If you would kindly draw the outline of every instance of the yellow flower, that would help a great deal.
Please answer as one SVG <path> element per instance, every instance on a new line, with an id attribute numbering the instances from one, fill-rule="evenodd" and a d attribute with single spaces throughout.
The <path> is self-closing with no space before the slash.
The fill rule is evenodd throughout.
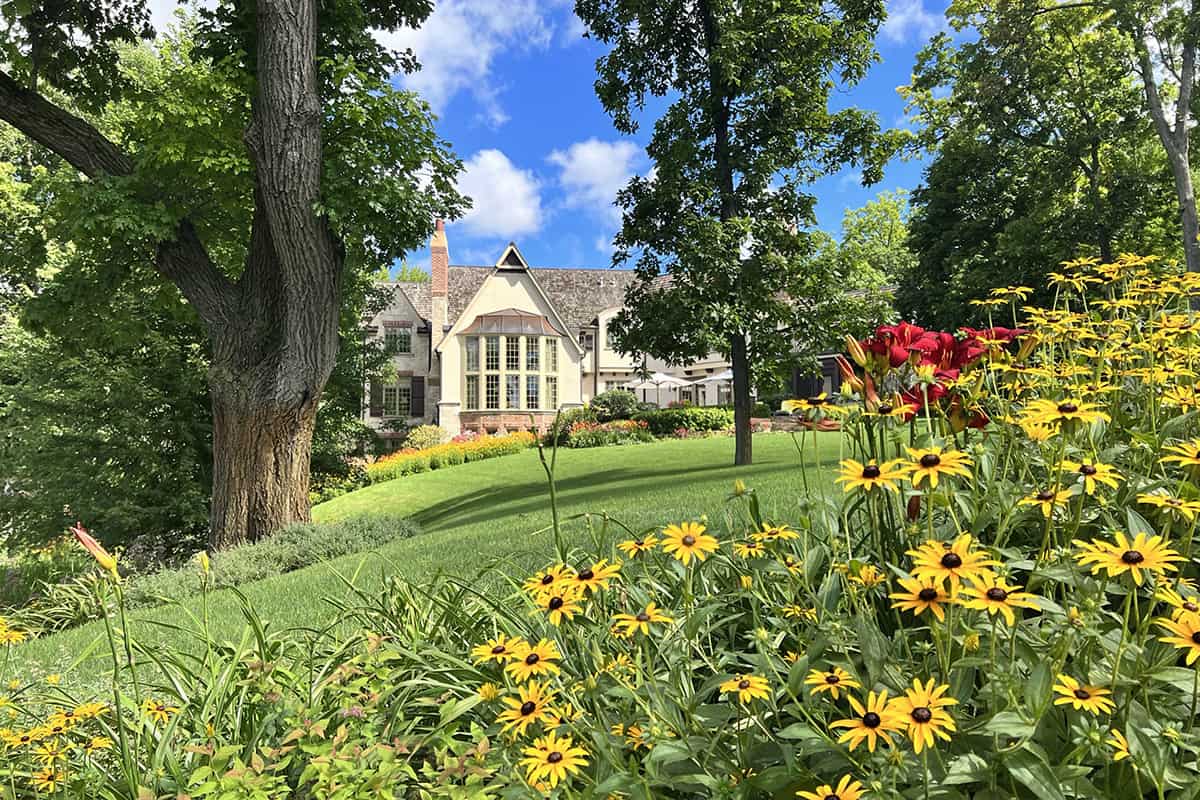
<path id="1" fill-rule="evenodd" d="M 904 727 L 916 753 L 920 754 L 925 747 L 934 747 L 935 737 L 950 741 L 950 733 L 956 730 L 955 723 L 946 710 L 948 706 L 957 704 L 957 699 L 944 696 L 949 690 L 949 685 L 936 686 L 932 678 L 923 686 L 919 679 L 914 679 L 912 687 L 905 690 L 905 694 L 890 701 L 887 708 L 888 716 Z"/>
<path id="2" fill-rule="evenodd" d="M 557 627 L 564 619 L 571 620 L 582 610 L 583 589 L 575 585 L 558 585 L 553 591 L 544 592 L 538 595 L 535 601 L 539 609 L 547 614 L 548 620 Z"/>
<path id="3" fill-rule="evenodd" d="M 1125 736 L 1118 730 L 1114 728 L 1110 730 L 1110 736 L 1107 742 L 1113 747 L 1114 751 L 1112 758 L 1114 762 L 1122 760 L 1130 757 L 1129 745 Z"/>
<path id="4" fill-rule="evenodd" d="M 54 686 L 58 686 L 61 682 L 61 675 L 56 673 L 48 674 L 44 679 L 47 685 Z"/>
<path id="5" fill-rule="evenodd" d="M 660 612 L 655 603 L 649 602 L 643 611 L 636 614 L 617 614 L 613 616 L 616 626 L 624 636 L 630 636 L 639 631 L 644 634 L 648 635 L 650 631 L 649 624 L 660 623 L 670 623 L 674 619 Z"/>
<path id="6" fill-rule="evenodd" d="M 863 786 L 858 780 L 852 780 L 850 775 L 844 775 L 837 785 L 836 789 L 831 785 L 818 786 L 814 792 L 798 791 L 797 796 L 806 800 L 860 800 L 863 795 Z"/>
<path id="7" fill-rule="evenodd" d="M 1111 691 L 1101 687 L 1082 684 L 1072 677 L 1061 673 L 1058 677 L 1058 683 L 1053 686 L 1053 690 L 1060 695 L 1054 700 L 1055 705 L 1072 705 L 1075 710 L 1084 710 L 1097 715 L 1113 711 L 1114 704 L 1110 697 Z"/>
<path id="8" fill-rule="evenodd" d="M 848 493 L 860 487 L 869 492 L 877 488 L 882 488 L 899 493 L 899 481 L 907 477 L 908 470 L 899 459 L 886 462 L 880 466 L 873 458 L 865 465 L 853 459 L 846 459 L 841 462 L 841 472 L 836 482 L 845 484 L 844 489 Z"/>
<path id="9" fill-rule="evenodd" d="M 784 606 L 782 610 L 785 617 L 796 618 L 811 622 L 816 622 L 818 618 L 818 614 L 815 608 L 804 607 L 794 603 Z"/>
<path id="10" fill-rule="evenodd" d="M 151 698 L 144 701 L 142 705 L 142 711 L 152 722 L 163 725 L 167 724 L 172 716 L 179 713 L 179 708 Z"/>
<path id="11" fill-rule="evenodd" d="M 518 681 L 526 681 L 535 676 L 557 673 L 559 668 L 555 661 L 561 660 L 561 656 L 554 642 L 543 638 L 536 645 L 532 645 L 522 639 L 514 648 L 514 658 L 504 669 Z"/>
<path id="12" fill-rule="evenodd" d="M 22 643 L 29 637 L 26 632 L 5 626 L 0 626 L 0 646 L 10 646 Z"/>
<path id="13" fill-rule="evenodd" d="M 64 773 L 51 768 L 45 768 L 33 774 L 32 779 L 32 783 L 37 790 L 47 793 L 55 793 L 60 786 L 65 782 L 66 778 Z"/>
<path id="14" fill-rule="evenodd" d="M 1043 490 L 1032 493 L 1018 501 L 1019 505 L 1039 506 L 1043 515 L 1048 520 L 1056 507 L 1065 506 L 1071 498 L 1071 492 L 1068 488 L 1060 491 Z"/>
<path id="15" fill-rule="evenodd" d="M 502 665 L 513 659 L 516 651 L 520 644 L 524 644 L 524 640 L 519 637 L 509 637 L 500 633 L 496 638 L 491 639 L 484 643 L 473 648 L 471 652 L 474 659 L 477 664 L 492 660 Z"/>
<path id="16" fill-rule="evenodd" d="M 53 768 L 57 763 L 61 761 L 65 762 L 67 758 L 67 752 L 59 741 L 55 739 L 51 739 L 40 744 L 34 753 L 34 758 L 46 768 Z"/>
<path id="17" fill-rule="evenodd" d="M 1074 544 L 1083 551 L 1075 559 L 1082 565 L 1093 564 L 1091 571 L 1094 575 L 1103 569 L 1107 570 L 1110 577 L 1115 577 L 1126 571 L 1130 572 L 1136 585 L 1140 586 L 1144 580 L 1143 571 L 1156 575 L 1161 575 L 1178 569 L 1172 562 L 1185 560 L 1177 552 L 1165 546 L 1162 536 L 1147 537 L 1145 533 L 1138 533 L 1131 542 L 1124 533 L 1119 531 L 1114 534 L 1115 544 L 1095 539 L 1091 543 L 1075 540 Z"/>
<path id="18" fill-rule="evenodd" d="M 518 697 L 504 697 L 503 702 L 507 708 L 499 714 L 496 721 L 502 725 L 502 731 L 513 731 L 514 736 L 522 736 L 530 725 L 539 722 L 550 724 L 554 719 L 550 711 L 550 706 L 556 694 L 538 682 L 530 682 L 527 686 L 518 687 Z"/>
<path id="19" fill-rule="evenodd" d="M 1171 636 L 1160 637 L 1160 641 L 1186 651 L 1186 664 L 1190 666 L 1200 657 L 1200 618 L 1195 615 L 1191 615 L 1177 620 L 1162 618 L 1155 619 L 1155 623 L 1171 633 Z"/>
<path id="20" fill-rule="evenodd" d="M 1029 402 L 1026 408 L 1022 423 L 1037 424 L 1055 424 L 1059 425 L 1076 422 L 1088 424 L 1098 421 L 1110 421 L 1109 415 L 1099 410 L 1099 404 L 1071 398 L 1060 401 L 1045 399 L 1036 399 Z"/>
<path id="21" fill-rule="evenodd" d="M 838 416 L 849 413 L 849 409 L 839 406 L 826 395 L 823 391 L 821 394 L 807 398 L 785 400 L 781 404 L 781 409 L 790 413 L 800 412 L 804 414 L 814 414 L 818 412 L 825 415 Z"/>
<path id="22" fill-rule="evenodd" d="M 1183 467 L 1194 468 L 1200 467 L 1200 439 L 1193 439 L 1189 441 L 1167 446 L 1165 451 L 1171 454 L 1159 459 L 1163 463 L 1176 463 Z"/>
<path id="23" fill-rule="evenodd" d="M 657 546 L 659 539 L 653 535 L 648 535 L 641 538 L 622 541 L 617 544 L 618 549 L 622 550 L 628 557 L 632 558 L 640 554 L 653 550 Z"/>
<path id="24" fill-rule="evenodd" d="M 755 675 L 738 675 L 720 685 L 720 691 L 731 697 L 736 694 L 739 702 L 745 704 L 756 698 L 766 700 L 770 698 L 769 684 L 766 679 Z"/>
<path id="25" fill-rule="evenodd" d="M 527 579 L 524 584 L 525 590 L 535 597 L 543 593 L 550 591 L 567 582 L 574 576 L 573 569 L 563 564 L 557 564 L 546 569 Z"/>
<path id="26" fill-rule="evenodd" d="M 1002 614 L 1010 627 L 1015 624 L 1014 608 L 1035 608 L 1034 595 L 1020 590 L 1021 586 L 1009 584 L 1001 578 L 988 574 L 981 577 L 981 582 L 963 589 L 959 597 L 962 605 L 967 608 L 986 611 L 989 615 Z"/>
<path id="27" fill-rule="evenodd" d="M 971 534 L 964 533 L 951 543 L 934 540 L 926 541 L 918 549 L 906 551 L 913 559 L 914 566 L 911 573 L 918 578 L 948 579 L 951 583 L 951 595 L 954 594 L 961 580 L 980 581 L 984 575 L 990 573 L 989 567 L 996 566 L 999 562 L 989 558 L 985 553 L 975 552 L 971 550 L 972 538 Z"/>
<path id="28" fill-rule="evenodd" d="M 928 609 L 940 622 L 945 620 L 944 604 L 951 604 L 955 602 L 945 591 L 943 579 L 936 577 L 898 579 L 898 583 L 906 591 L 889 594 L 889 598 L 895 601 L 891 607 L 897 609 L 913 612 L 914 616 L 918 616 Z"/>
<path id="29" fill-rule="evenodd" d="M 1195 520 L 1200 510 L 1200 502 L 1183 500 L 1179 498 L 1163 494 L 1150 494 L 1145 493 L 1137 495 L 1137 501 L 1142 504 L 1154 506 L 1189 522 Z"/>
<path id="30" fill-rule="evenodd" d="M 1185 590 L 1186 594 L 1164 587 L 1158 590 L 1156 597 L 1172 606 L 1171 618 L 1176 621 L 1187 618 L 1200 621 L 1200 598 L 1195 591 L 1181 585 L 1181 589 Z"/>
<path id="31" fill-rule="evenodd" d="M 787 540 L 794 540 L 799 538 L 799 533 L 792 529 L 786 525 L 773 525 L 764 523 L 761 530 L 751 534 L 751 538 L 758 542 L 767 542 Z"/>
<path id="32" fill-rule="evenodd" d="M 116 558 L 109 554 L 105 548 L 97 542 L 81 524 L 77 522 L 71 530 L 79 544 L 92 555 L 95 561 L 115 578 L 119 580 L 119 576 Z"/>
<path id="33" fill-rule="evenodd" d="M 1112 488 L 1117 488 L 1121 475 L 1110 465 L 1093 461 L 1083 460 L 1079 462 L 1064 460 L 1060 465 L 1060 470 L 1067 473 L 1073 473 L 1079 476 L 1078 480 L 1083 484 L 1085 493 L 1090 496 L 1095 493 L 1098 484 L 1103 484 Z"/>
<path id="34" fill-rule="evenodd" d="M 664 529 L 663 550 L 687 566 L 694 556 L 699 562 L 705 560 L 709 553 L 715 552 L 719 546 L 716 538 L 705 533 L 705 526 L 695 522 L 685 522 L 677 525 L 673 524 Z"/>
<path id="35" fill-rule="evenodd" d="M 868 590 L 885 582 L 885 577 L 881 571 L 875 566 L 868 564 L 864 564 L 859 569 L 858 574 L 850 576 L 850 581 L 859 584 Z"/>
<path id="36" fill-rule="evenodd" d="M 834 667 L 826 672 L 816 669 L 811 670 L 803 683 L 814 687 L 809 691 L 813 696 L 821 692 L 828 692 L 834 700 L 839 698 L 841 690 L 847 690 L 851 688 L 861 688 L 861 684 L 849 673 L 840 667 Z"/>
<path id="37" fill-rule="evenodd" d="M 911 470 L 910 480 L 915 488 L 919 488 L 923 482 L 928 481 L 929 489 L 937 489 L 940 476 L 955 475 L 968 478 L 972 475 L 968 468 L 972 463 L 971 458 L 961 451 L 953 450 L 948 451 L 938 447 L 921 449 L 906 448 L 911 460 L 907 468 Z"/>
<path id="38" fill-rule="evenodd" d="M 502 693 L 501 689 L 494 683 L 490 682 L 486 682 L 481 684 L 477 691 L 479 698 L 485 702 L 491 702 L 499 698 Z"/>
<path id="39" fill-rule="evenodd" d="M 527 780 L 531 783 L 544 782 L 552 789 L 573 774 L 580 771 L 588 763 L 586 750 L 575 745 L 571 736 L 558 737 L 553 730 L 542 737 L 535 739 L 533 746 L 524 749 L 525 758 L 521 760 L 521 765 L 525 767 Z"/>
<path id="40" fill-rule="evenodd" d="M 838 739 L 839 744 L 848 742 L 851 753 L 863 740 L 867 741 L 868 750 L 873 753 L 879 741 L 888 746 L 892 744 L 890 733 L 902 730 L 905 726 L 895 717 L 888 715 L 887 710 L 888 691 L 884 690 L 877 695 L 874 691 L 869 692 L 866 704 L 862 704 L 851 694 L 847 694 L 848 700 L 855 714 L 852 718 L 837 720 L 830 724 L 831 729 L 843 728 L 847 729 Z"/>
<path id="41" fill-rule="evenodd" d="M 620 577 L 621 563 L 609 564 L 608 559 L 603 559 L 577 572 L 574 577 L 575 584 L 584 590 L 592 592 L 602 588 L 607 589 L 611 581 Z"/>
<path id="42" fill-rule="evenodd" d="M 97 736 L 91 738 L 85 746 L 85 752 L 90 755 L 102 750 L 111 750 L 113 746 L 113 742 L 111 738 L 104 736 Z"/>

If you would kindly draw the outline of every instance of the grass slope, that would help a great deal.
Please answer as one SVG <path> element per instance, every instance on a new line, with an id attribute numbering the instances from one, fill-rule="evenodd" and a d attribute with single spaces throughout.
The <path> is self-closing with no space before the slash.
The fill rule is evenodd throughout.
<path id="1" fill-rule="evenodd" d="M 535 450 L 412 476 L 365 488 L 315 507 L 314 518 L 322 522 L 361 514 L 398 513 L 414 518 L 427 533 L 392 543 L 373 553 L 351 555 L 241 587 L 259 614 L 274 629 L 293 627 L 322 628 L 336 615 L 323 598 L 347 593 L 339 573 L 368 588 L 380 585 L 385 575 L 396 573 L 418 580 L 442 570 L 470 577 L 490 566 L 516 575 L 543 564 L 553 549 L 547 483 Z M 759 493 L 764 513 L 787 519 L 804 487 L 792 438 L 777 434 L 755 436 L 755 465 L 732 467 L 732 440 L 724 437 L 583 450 L 560 449 L 557 470 L 560 516 L 564 519 L 586 512 L 605 512 L 637 529 L 710 514 L 716 531 L 734 478 L 741 478 Z M 16 673 L 28 679 L 52 672 L 69 672 L 68 683 L 85 682 L 106 669 L 108 656 L 101 623 L 95 623 L 27 643 L 11 652 Z M 131 628 L 139 641 L 167 648 L 186 647 L 187 636 L 164 625 L 185 624 L 187 610 L 199 615 L 200 601 L 196 599 L 181 605 L 131 613 Z M 210 628 L 217 638 L 240 638 L 244 624 L 236 597 L 227 590 L 210 595 Z M 822 440 L 822 481 L 829 482 L 837 455 L 835 436 Z M 588 534 L 581 520 L 563 522 L 568 541 L 583 544 Z M 70 670 L 77 660 L 82 669 Z"/>

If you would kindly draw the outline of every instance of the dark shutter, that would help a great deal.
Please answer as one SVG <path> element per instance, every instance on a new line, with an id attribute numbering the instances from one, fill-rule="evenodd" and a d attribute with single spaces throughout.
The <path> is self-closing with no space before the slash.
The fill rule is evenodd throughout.
<path id="1" fill-rule="evenodd" d="M 383 417 L 383 386 L 377 381 L 371 380 L 369 390 L 369 416 L 374 417 Z"/>
<path id="2" fill-rule="evenodd" d="M 420 376 L 413 376 L 411 386 L 411 407 L 410 414 L 414 417 L 425 417 L 425 378 Z"/>

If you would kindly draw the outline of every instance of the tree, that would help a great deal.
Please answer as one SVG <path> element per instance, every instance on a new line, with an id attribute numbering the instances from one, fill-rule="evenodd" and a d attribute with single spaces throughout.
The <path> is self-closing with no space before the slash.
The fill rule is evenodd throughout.
<path id="1" fill-rule="evenodd" d="M 397 269 L 394 275 L 394 280 L 400 282 L 407 282 L 422 283 L 430 281 L 430 273 L 417 266 L 403 262 Z"/>
<path id="2" fill-rule="evenodd" d="M 577 0 L 576 12 L 593 37 L 612 47 L 598 62 L 597 94 L 620 132 L 633 134 L 648 97 L 670 97 L 670 105 L 656 122 L 646 151 L 656 166 L 652 176 L 634 178 L 618 197 L 624 224 L 615 241 L 615 264 L 635 262 L 637 275 L 611 328 L 618 347 L 628 352 L 644 352 L 677 364 L 718 351 L 732 361 L 737 465 L 753 460 L 749 423 L 752 373 L 775 374 L 794 359 L 793 344 L 799 333 L 813 333 L 823 325 L 811 313 L 840 290 L 825 277 L 803 271 L 812 243 L 804 229 L 813 222 L 813 197 L 802 190 L 811 179 L 847 164 L 860 166 L 867 180 L 878 179 L 885 152 L 875 117 L 853 108 L 831 113 L 828 107 L 833 71 L 844 85 L 859 81 L 875 57 L 873 39 L 884 14 L 882 2 L 731 2 L 724 0 L 662 3 L 651 0 Z"/>
<path id="3" fill-rule="evenodd" d="M 831 239 L 827 247 L 821 248 L 825 258 L 835 258 L 838 262 L 836 273 L 843 276 L 844 288 L 859 290 L 880 289 L 911 270 L 916 258 L 908 246 L 908 227 L 910 212 L 907 191 L 881 192 L 875 199 L 858 208 L 848 209 L 844 212 L 839 239 L 835 242 Z"/>
<path id="4" fill-rule="evenodd" d="M 394 70 L 415 66 L 410 54 L 392 54 L 380 47 L 369 30 L 418 25 L 432 9 L 428 0 L 257 0 L 224 0 L 202 15 L 195 42 L 195 68 L 161 85 L 172 90 L 166 97 L 133 85 L 119 68 L 119 45 L 146 31 L 144 0 L 109 0 L 97 3 L 3 3 L 8 34 L 0 48 L 0 118 L 68 163 L 76 171 L 77 225 L 90 242 L 136 253 L 178 288 L 206 330 L 211 356 L 208 384 L 213 416 L 213 489 L 209 535 L 214 548 L 260 537 L 284 524 L 307 519 L 311 443 L 321 396 L 336 363 L 343 292 L 349 279 L 422 243 L 436 217 L 459 214 L 464 204 L 452 187 L 460 165 L 434 133 L 428 107 L 389 83 Z M 160 123 L 141 138 L 114 138 L 94 113 L 120 98 L 126 110 Z M 99 257 L 85 267 L 114 281 Z"/>

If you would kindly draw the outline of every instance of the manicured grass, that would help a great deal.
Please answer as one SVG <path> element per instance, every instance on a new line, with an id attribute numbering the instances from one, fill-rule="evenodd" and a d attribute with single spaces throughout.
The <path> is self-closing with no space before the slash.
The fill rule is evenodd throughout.
<path id="1" fill-rule="evenodd" d="M 413 517 L 427 532 L 422 536 L 394 542 L 371 554 L 355 554 L 240 588 L 272 629 L 299 627 L 321 629 L 337 616 L 324 597 L 347 595 L 341 575 L 368 589 L 380 585 L 385 576 L 396 572 L 417 581 L 441 571 L 496 581 L 501 571 L 518 576 L 543 563 L 553 551 L 547 482 L 535 450 L 402 478 L 339 497 L 313 509 L 317 522 L 362 514 L 395 513 Z M 748 467 L 732 467 L 732 439 L 723 437 L 582 450 L 559 449 L 557 475 L 558 497 L 564 532 L 569 544 L 590 542 L 585 523 L 573 515 L 606 512 L 635 530 L 708 514 L 711 528 L 721 534 L 728 494 L 736 477 L 757 491 L 765 514 L 788 519 L 804 490 L 793 439 L 780 433 L 755 436 L 755 463 Z M 52 672 L 67 672 L 67 683 L 85 682 L 105 669 L 108 657 L 101 624 L 92 624 L 24 644 L 12 653 L 17 674 L 29 678 Z M 137 640 L 167 648 L 187 647 L 187 636 L 155 623 L 184 624 L 185 610 L 175 606 L 132 613 L 131 627 Z M 210 596 L 210 629 L 217 638 L 240 638 L 244 621 L 234 593 L 223 590 Z M 837 438 L 823 438 L 820 479 L 828 485 L 837 456 Z M 199 615 L 199 598 L 182 605 Z"/>

